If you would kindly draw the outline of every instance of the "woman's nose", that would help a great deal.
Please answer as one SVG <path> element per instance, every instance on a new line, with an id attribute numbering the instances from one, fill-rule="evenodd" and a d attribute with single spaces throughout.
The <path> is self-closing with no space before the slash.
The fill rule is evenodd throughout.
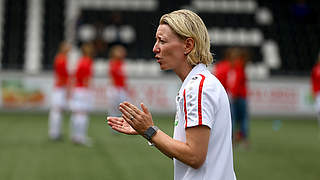
<path id="1" fill-rule="evenodd" d="M 154 44 L 153 51 L 154 53 L 158 53 L 159 51 L 158 43 L 157 42 Z"/>

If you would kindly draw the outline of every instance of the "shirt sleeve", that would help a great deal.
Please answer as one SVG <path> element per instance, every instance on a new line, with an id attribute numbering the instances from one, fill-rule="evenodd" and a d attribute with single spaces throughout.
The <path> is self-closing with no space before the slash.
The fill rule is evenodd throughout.
<path id="1" fill-rule="evenodd" d="M 212 129 L 213 122 L 214 106 L 212 100 L 212 93 L 208 92 L 210 88 L 207 88 L 206 84 L 208 80 L 206 82 L 206 76 L 200 74 L 195 76 L 188 83 L 185 88 L 183 92 L 184 106 L 184 110 L 185 128 L 203 125 L 207 126 Z"/>

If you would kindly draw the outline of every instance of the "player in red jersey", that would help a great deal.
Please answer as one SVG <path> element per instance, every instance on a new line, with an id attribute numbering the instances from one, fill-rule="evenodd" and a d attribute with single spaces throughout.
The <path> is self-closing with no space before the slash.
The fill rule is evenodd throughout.
<path id="1" fill-rule="evenodd" d="M 231 106 L 232 119 L 233 123 L 233 138 L 235 139 L 235 143 L 243 142 L 246 148 L 248 146 L 249 120 L 248 114 L 247 97 L 247 80 L 245 70 L 246 63 L 248 58 L 248 53 L 244 50 L 236 48 L 232 50 L 231 67 L 228 73 L 227 82 L 227 89 L 228 89 Z"/>
<path id="2" fill-rule="evenodd" d="M 71 119 L 71 139 L 74 143 L 86 145 L 90 146 L 91 143 L 87 136 L 87 134 L 89 119 L 88 112 L 91 110 L 93 101 L 92 95 L 90 91 L 90 86 L 92 78 L 93 72 L 92 65 L 93 67 L 93 62 L 92 58 L 93 54 L 93 44 L 87 43 L 81 46 L 82 56 L 79 60 L 77 66 L 74 76 L 74 87 L 71 101 L 70 106 L 72 112 Z"/>
<path id="3" fill-rule="evenodd" d="M 311 76 L 311 81 L 312 93 L 313 97 L 315 100 L 315 106 L 317 114 L 318 124 L 320 129 L 320 53 L 319 53 L 317 62 L 316 63 L 312 69 Z M 320 138 L 320 134 L 319 132 L 319 136 Z"/>
<path id="4" fill-rule="evenodd" d="M 213 68 L 213 73 L 218 79 L 226 90 L 227 86 L 227 76 L 230 69 L 231 64 L 230 61 L 230 54 L 232 49 L 230 48 L 229 48 L 225 51 L 225 55 L 224 58 L 216 63 Z"/>
<path id="5" fill-rule="evenodd" d="M 125 47 L 121 45 L 114 45 L 110 50 L 109 71 L 108 73 L 110 77 L 112 82 L 112 86 L 109 86 L 111 87 L 107 89 L 107 95 L 109 104 L 109 108 L 108 112 L 110 116 L 120 117 L 121 113 L 118 108 L 120 103 L 125 101 L 128 100 L 127 91 L 127 77 L 125 71 L 125 63 L 124 61 L 127 54 Z"/>
<path id="6" fill-rule="evenodd" d="M 67 57 L 69 50 L 70 52 L 71 46 L 66 42 L 62 42 L 60 45 L 59 49 L 54 61 L 54 80 L 55 78 L 53 93 L 52 91 L 51 108 L 49 114 L 49 124 L 48 130 L 49 138 L 53 140 L 58 140 L 61 136 L 62 114 L 63 110 L 66 108 L 69 89 L 69 74 L 67 68 Z"/>

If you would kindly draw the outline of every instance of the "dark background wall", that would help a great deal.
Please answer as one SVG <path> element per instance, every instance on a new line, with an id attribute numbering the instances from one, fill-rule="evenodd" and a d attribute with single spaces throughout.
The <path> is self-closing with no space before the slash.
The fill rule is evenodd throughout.
<path id="1" fill-rule="evenodd" d="M 272 70 L 272 75 L 308 75 L 311 68 L 316 60 L 320 47 L 320 9 L 320 5 L 319 1 L 305 1 L 305 8 L 298 8 L 295 0 L 280 1 L 272 0 L 268 1 L 258 0 L 257 2 L 259 7 L 266 7 L 271 10 L 273 17 L 273 23 L 267 26 L 263 26 L 256 23 L 252 15 L 244 13 L 220 13 L 198 12 L 208 27 L 257 28 L 261 30 L 265 38 L 269 38 L 275 40 L 278 44 L 280 50 L 281 64 L 281 68 Z M 117 27 L 124 25 L 132 27 L 135 34 L 135 40 L 128 43 L 119 41 L 108 42 L 103 39 L 103 31 L 98 32 L 93 40 L 97 48 L 97 57 L 104 58 L 108 58 L 108 50 L 111 45 L 118 43 L 123 43 L 128 49 L 130 59 L 148 59 L 153 57 L 152 49 L 154 41 L 154 34 L 158 25 L 158 21 L 162 14 L 190 4 L 190 1 L 178 0 L 180 1 L 160 0 L 157 11 L 133 11 L 127 10 L 117 11 L 86 9 L 82 9 L 81 14 L 77 22 L 77 28 L 84 24 L 90 24 L 97 29 L 103 30 L 104 28 L 113 24 Z M 4 28 L 2 38 L 3 42 L 2 51 L 2 69 L 8 70 L 15 69 L 22 70 L 24 62 L 26 18 L 27 1 L 24 0 L 16 1 L 5 0 L 5 7 Z M 65 27 L 64 23 L 65 17 L 66 0 L 44 0 L 43 6 L 44 10 L 43 32 L 42 36 L 43 40 L 43 49 L 42 64 L 43 70 L 48 70 L 52 69 L 52 60 L 56 52 L 59 42 L 66 38 L 64 36 Z M 258 62 L 262 60 L 259 46 L 248 46 L 252 55 L 252 62 Z M 214 45 L 211 50 L 216 54 L 215 59 L 218 60 L 222 58 L 223 52 L 228 46 L 218 45 Z M 115 14 L 121 14 L 122 20 L 120 24 L 115 23 L 112 18 Z M 83 42 L 76 36 L 76 42 L 78 46 Z"/>

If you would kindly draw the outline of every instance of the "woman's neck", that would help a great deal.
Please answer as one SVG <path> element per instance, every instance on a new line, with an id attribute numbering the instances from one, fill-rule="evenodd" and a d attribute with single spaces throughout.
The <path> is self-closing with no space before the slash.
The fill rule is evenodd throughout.
<path id="1" fill-rule="evenodd" d="M 193 66 L 187 63 L 184 63 L 183 65 L 178 68 L 174 70 L 173 70 L 181 80 L 183 82 L 191 71 L 193 67 Z"/>

